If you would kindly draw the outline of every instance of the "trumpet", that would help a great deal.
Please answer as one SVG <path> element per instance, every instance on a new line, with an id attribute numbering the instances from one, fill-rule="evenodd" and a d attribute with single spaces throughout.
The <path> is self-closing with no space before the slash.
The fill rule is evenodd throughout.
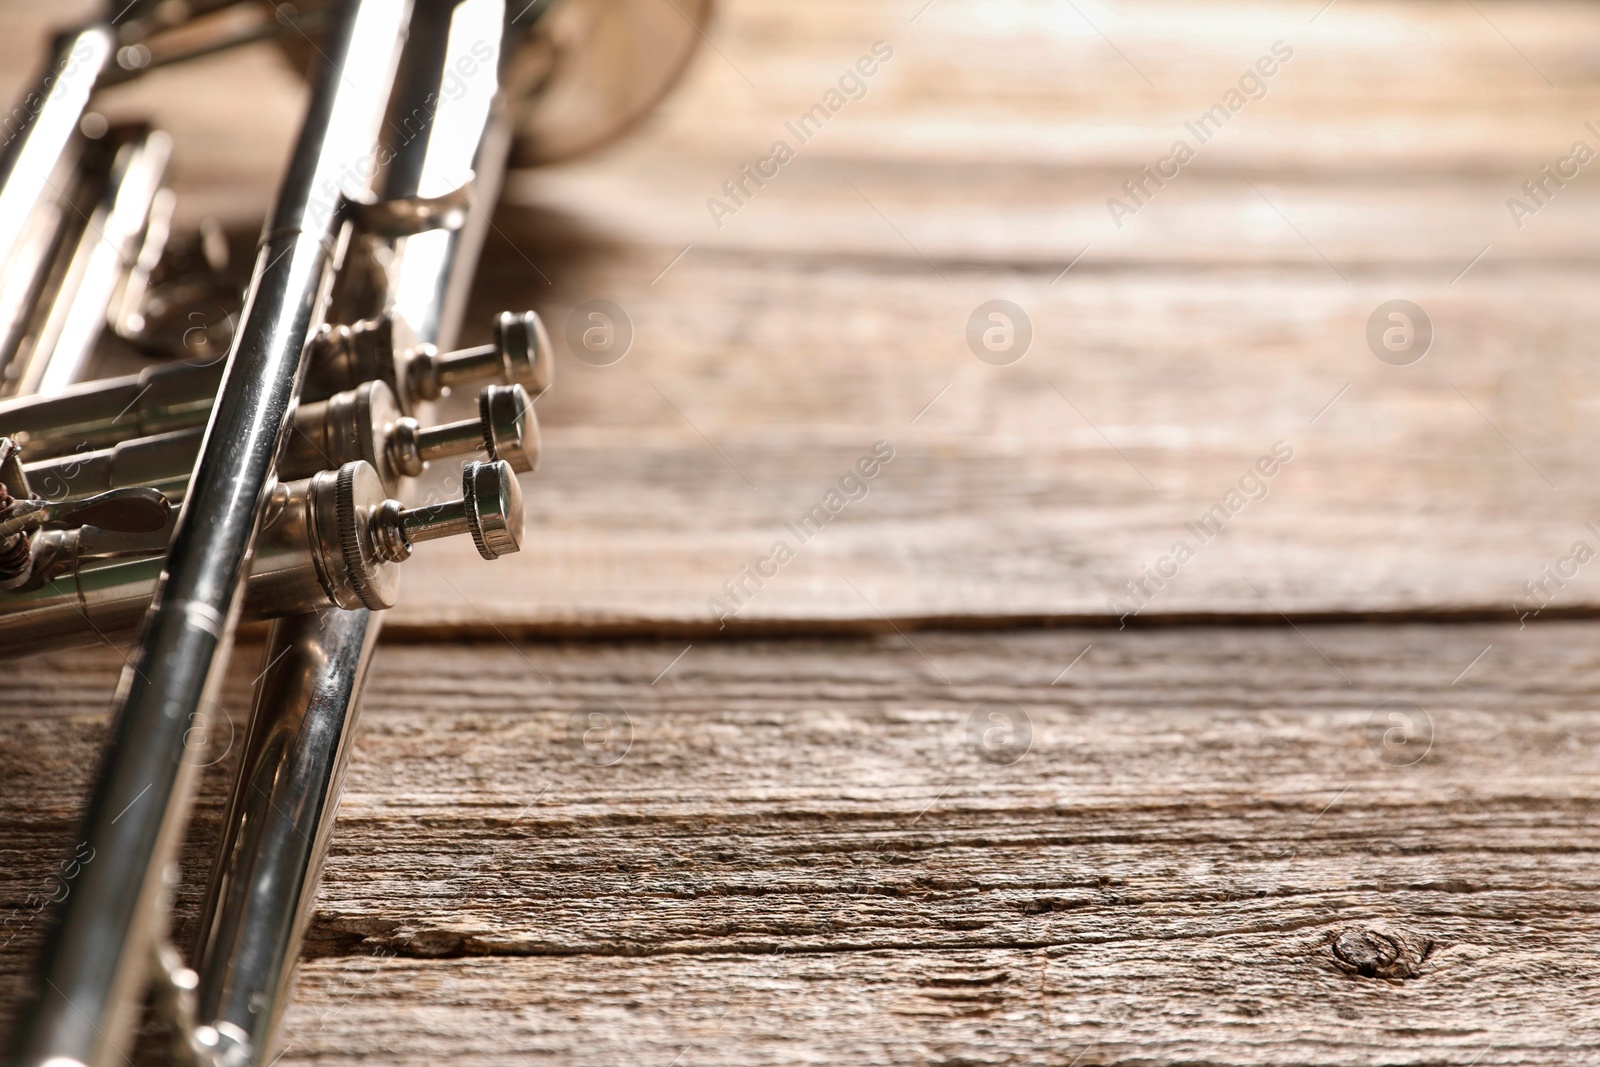
<path id="1" fill-rule="evenodd" d="M 132 643 L 81 833 L 71 844 L 69 888 L 52 917 L 27 1011 L 9 1046 L 10 1061 L 30 1067 L 99 1067 L 125 1059 L 148 1001 L 174 1064 L 237 1067 L 269 1062 L 331 833 L 372 651 L 408 558 L 439 537 L 468 536 L 485 561 L 521 550 L 525 537 L 521 483 L 540 461 L 536 401 L 551 385 L 555 350 L 535 311 L 509 310 L 493 318 L 489 344 L 454 346 L 504 170 L 569 157 L 612 139 L 649 111 L 682 72 L 709 16 L 709 4 L 582 0 L 328 0 L 299 8 L 238 0 L 118 0 L 102 18 L 59 35 L 35 84 L 0 128 L 0 657 L 86 642 Z M 179 233 L 166 171 L 173 140 L 147 123 L 110 125 L 95 108 L 102 96 L 159 68 L 243 46 L 273 47 L 309 71 L 310 101 L 246 280 L 231 275 L 218 229 Z M 213 719 L 240 623 L 269 622 L 243 748 L 193 943 L 185 952 L 170 937 L 175 863 L 203 761 L 193 758 Z M 423 470 L 457 458 L 459 491 L 415 499 Z M 438 425 L 433 404 L 454 390 L 477 391 L 476 415 Z M 133 374 L 95 376 L 108 343 L 142 361 Z"/>

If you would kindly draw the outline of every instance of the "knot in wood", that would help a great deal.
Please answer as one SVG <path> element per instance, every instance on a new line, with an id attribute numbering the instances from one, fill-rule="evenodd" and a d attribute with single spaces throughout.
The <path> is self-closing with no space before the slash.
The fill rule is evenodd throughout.
<path id="1" fill-rule="evenodd" d="M 1432 941 L 1419 935 L 1353 927 L 1337 933 L 1330 946 L 1331 954 L 1340 969 L 1351 975 L 1390 980 L 1403 980 L 1416 977 L 1421 973 L 1422 965 L 1435 947 Z"/>

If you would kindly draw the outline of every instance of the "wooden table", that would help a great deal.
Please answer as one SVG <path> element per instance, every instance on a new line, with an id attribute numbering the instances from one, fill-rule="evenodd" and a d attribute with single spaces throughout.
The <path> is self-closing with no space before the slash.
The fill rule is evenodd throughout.
<path id="1" fill-rule="evenodd" d="M 1586 478 L 1600 442 L 1595 178 L 1586 171 L 1530 201 L 1521 186 L 1600 138 L 1600 11 L 1565 2 L 1156 4 L 729 0 L 681 91 L 633 140 L 587 160 L 512 177 L 486 254 L 469 341 L 499 307 L 536 306 L 559 339 L 557 386 L 540 404 L 547 448 L 529 491 L 529 550 L 489 567 L 445 543 L 419 552 L 384 636 L 280 1064 L 649 1064 L 1600 1063 L 1596 748 L 1600 741 L 1600 483 Z M 120 658 L 104 647 L 14 665 L 0 717 L 0 905 L 24 920 L 0 953 L 0 1025 L 8 1026 L 40 928 L 26 908 L 78 818 Z M 265 55 L 234 58 L 225 91 L 216 64 L 161 76 L 117 106 L 156 111 L 179 138 L 174 176 L 188 215 L 256 226 L 296 120 L 295 84 Z M 1275 49 L 1280 55 L 1174 177 L 1133 201 L 1124 189 Z M 578 306 L 601 298 L 624 308 L 635 336 L 620 363 L 590 366 L 561 343 Z M 1022 307 L 1033 339 L 1015 363 L 974 354 L 968 320 L 991 299 Z M 1368 344 L 1369 318 L 1397 298 L 1422 307 L 1434 337 L 1420 360 Z M 208 776 L 187 856 L 179 926 L 190 922 L 232 757 Z M 881 40 L 893 53 L 804 145 L 787 128 Z M 706 206 L 781 137 L 795 155 L 729 214 Z M 31 55 L 49 11 L 41 1 L 0 16 L 8 56 Z M 230 705 L 240 722 L 256 650 L 240 655 Z M 879 441 L 894 457 L 829 498 Z"/>

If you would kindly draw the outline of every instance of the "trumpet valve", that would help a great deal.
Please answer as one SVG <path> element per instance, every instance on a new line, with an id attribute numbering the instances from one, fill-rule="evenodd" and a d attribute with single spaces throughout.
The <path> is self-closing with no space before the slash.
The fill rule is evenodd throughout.
<path id="1" fill-rule="evenodd" d="M 431 460 L 480 451 L 492 459 L 506 461 L 516 472 L 529 473 L 537 467 L 540 449 L 540 434 L 531 399 L 521 384 L 487 386 L 479 393 L 478 418 L 423 428 L 410 416 L 397 420 L 390 431 L 385 450 L 387 461 L 394 470 L 406 476 L 418 476 Z"/>
<path id="2" fill-rule="evenodd" d="M 549 336 L 539 316 L 530 310 L 519 313 L 503 312 L 495 319 L 492 342 L 487 345 L 441 354 L 429 344 L 415 348 L 405 366 L 405 390 L 412 403 L 437 399 L 454 385 L 464 382 L 492 379 L 504 384 L 519 384 L 535 399 L 550 386 L 553 375 L 553 354 Z"/>

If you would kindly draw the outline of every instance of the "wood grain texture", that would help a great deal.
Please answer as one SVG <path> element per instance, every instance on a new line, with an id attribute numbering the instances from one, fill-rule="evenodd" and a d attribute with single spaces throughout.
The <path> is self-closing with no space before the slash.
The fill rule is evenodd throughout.
<path id="1" fill-rule="evenodd" d="M 558 385 L 541 403 L 546 461 L 527 485 L 531 535 L 525 554 L 485 566 L 463 545 L 422 545 L 386 631 L 280 1064 L 378 1063 L 1509 1064 L 1600 1064 L 1596 912 L 1598 623 L 1548 620 L 1600 609 L 1587 565 L 1523 628 L 1516 603 L 1600 521 L 1592 487 L 1597 198 L 1585 173 L 1518 229 L 1504 201 L 1600 120 L 1600 12 L 1573 3 L 1070 5 L 732 1 L 680 92 L 626 145 L 510 182 L 485 256 L 469 342 L 501 307 L 537 306 L 558 340 Z M 120 659 L 103 647 L 9 664 L 0 718 L 0 1036 L 13 1025 L 51 880 L 86 796 Z M 265 210 L 295 126 L 300 90 L 267 48 L 161 76 L 105 102 L 114 115 L 151 112 L 178 135 L 174 174 L 186 223 L 211 214 L 248 233 Z M 1104 203 L 1279 38 L 1296 56 L 1172 183 L 1118 228 Z M 1294 459 L 1153 597 L 1138 623 L 1227 618 L 1252 625 L 1117 630 L 1108 598 L 1156 561 L 1279 440 Z M 733 632 L 856 635 L 731 641 L 707 607 L 880 438 L 896 458 L 739 611 Z M 704 204 L 879 38 L 896 56 L 770 184 L 718 228 Z M 176 932 L 189 935 L 259 647 L 241 648 L 185 854 Z M 1397 296 L 1422 304 L 1437 329 L 1428 357 L 1406 368 L 1377 361 L 1362 335 L 1374 307 Z M 574 307 L 593 298 L 620 303 L 636 330 L 627 358 L 604 369 L 577 361 L 564 337 Z M 1015 366 L 980 363 L 964 339 L 972 309 L 998 297 L 1025 307 L 1036 337 Z M 0 11 L 0 90 L 22 84 L 55 6 L 32 2 Z M 1490 619 L 1470 625 L 1310 625 L 1395 614 Z"/>
<path id="2" fill-rule="evenodd" d="M 633 643 L 386 647 L 381 651 L 281 1062 L 515 1062 L 535 1053 L 557 1062 L 702 1062 L 1106 1062 L 1567 1063 L 1600 1061 L 1593 906 L 1597 829 L 1592 754 L 1600 740 L 1594 624 L 1533 626 L 1346 626 L 916 635 L 914 648 L 901 638 L 701 644 Z M 32 661 L 12 684 L 42 711 L 6 714 L 0 815 L 10 827 L 6 900 L 40 878 L 70 829 L 66 818 L 101 726 L 54 681 L 66 669 L 93 685 L 115 665 L 103 651 Z M 968 732 L 975 708 L 1011 702 L 1032 735 L 1025 753 Z M 594 701 L 611 702 L 632 722 L 628 750 L 583 743 Z M 1393 701 L 1410 717 L 1410 747 L 1384 742 Z M 0 952 L 10 991 L 32 932 Z"/>
<path id="3" fill-rule="evenodd" d="M 1565 150 L 1600 109 L 1600 88 L 1590 51 L 1600 20 L 1587 5 L 1570 1 L 1406 4 L 1342 0 L 1324 13 L 1295 4 L 1230 2 L 1201 8 L 1150 1 L 1073 9 L 942 0 L 926 10 L 896 0 L 735 2 L 720 5 L 710 39 L 683 87 L 634 139 L 574 170 L 593 183 L 632 179 L 637 197 L 656 170 L 668 186 L 687 169 L 752 161 L 879 39 L 895 49 L 894 56 L 807 151 L 807 157 L 895 165 L 915 163 L 936 183 L 986 160 L 1023 171 L 1002 201 L 1025 207 L 1051 179 L 1080 170 L 1148 163 L 1280 39 L 1295 56 L 1205 150 L 1199 164 L 1291 173 L 1343 173 L 1371 180 L 1399 173 L 1518 175 Z M 208 211 L 253 227 L 267 207 L 297 122 L 295 82 L 263 46 L 154 76 L 146 85 L 122 88 L 107 106 L 153 110 L 165 126 L 196 134 L 179 140 L 183 193 Z M 10 99 L 31 76 L 49 30 L 99 10 L 94 0 L 18 0 L 0 14 L 6 33 L 0 89 Z M 706 190 L 684 205 L 702 213 Z"/>
<path id="4" fill-rule="evenodd" d="M 736 623 L 771 632 L 830 623 L 915 625 L 1010 618 L 1082 620 L 1116 613 L 1107 601 L 1184 539 L 1198 556 L 1151 599 L 1144 616 L 1506 613 L 1581 538 L 1600 508 L 1584 486 L 1595 383 L 1587 348 L 1594 186 L 1576 180 L 1519 230 L 1505 200 L 1586 131 L 1594 79 L 1571 48 L 1593 30 L 1587 12 L 1444 5 L 1332 9 L 1317 19 L 1283 7 L 1184 11 L 1123 6 L 1084 14 L 1137 65 L 1154 58 L 1150 86 L 1076 13 L 941 2 L 911 24 L 897 7 L 730 6 L 691 78 L 644 134 L 602 157 L 513 178 L 482 273 L 477 318 L 531 297 L 557 336 L 560 385 L 542 402 L 547 462 L 529 483 L 533 551 L 485 570 L 459 545 L 418 557 L 392 625 L 407 633 L 707 632 L 722 623 L 708 604 L 784 537 L 799 554 L 741 608 Z M 1296 39 L 1296 59 L 1146 207 L 1116 228 L 1104 202 L 1281 34 Z M 837 68 L 880 36 L 897 48 L 862 100 L 850 103 L 734 216 L 714 225 L 704 204 L 837 77 Z M 880 438 L 898 453 L 870 494 L 803 549 L 784 530 Z M 1279 439 L 1296 448 L 1295 463 L 1215 541 L 1201 548 L 1185 530 Z M 1408 368 L 1380 363 L 1363 337 L 1369 315 L 1396 296 L 1420 303 L 1437 331 L 1431 352 Z M 996 297 L 1018 302 L 1033 320 L 1034 344 L 1019 364 L 994 368 L 973 357 L 964 335 L 974 308 Z M 594 298 L 617 302 L 633 322 L 634 346 L 621 363 L 597 369 L 575 359 L 564 338 L 577 306 Z M 1594 612 L 1600 592 L 1584 571 L 1549 598 L 1551 611 Z"/>
<path id="5" fill-rule="evenodd" d="M 1547 269 L 1406 282 L 1256 272 L 1092 274 L 1052 286 L 1049 275 L 952 272 L 949 283 L 820 262 L 798 265 L 691 253 L 655 286 L 650 278 L 672 255 L 646 263 L 637 254 L 593 267 L 594 285 L 544 309 L 558 330 L 580 301 L 602 295 L 630 310 L 635 349 L 618 365 L 596 369 L 567 356 L 541 409 L 547 443 L 542 471 L 526 482 L 532 537 L 526 554 L 481 568 L 459 544 L 417 554 L 393 625 L 428 632 L 429 624 L 539 631 L 630 625 L 679 632 L 718 625 L 707 603 L 785 539 L 798 555 L 749 599 L 737 622 L 778 626 L 814 619 L 914 620 L 951 616 L 1106 617 L 1108 600 L 1183 539 L 1197 556 L 1150 599 L 1149 615 L 1272 613 L 1261 597 L 1287 613 L 1504 611 L 1580 538 L 1600 548 L 1585 526 L 1600 510 L 1585 474 L 1600 383 L 1587 350 L 1586 274 Z M 1367 316 L 1394 293 L 1412 293 L 1436 324 L 1434 350 L 1412 367 L 1376 360 L 1363 340 Z M 969 352 L 963 334 L 973 307 L 999 295 L 1023 305 L 1034 321 L 1034 348 L 1014 366 L 987 366 Z M 897 451 L 870 491 L 803 548 L 787 530 L 879 439 Z M 1279 440 L 1296 451 L 1263 500 L 1248 505 L 1204 548 L 1186 528 L 1228 493 Z M 1551 597 L 1555 608 L 1592 609 L 1599 591 L 1584 570 Z"/>
<path id="6" fill-rule="evenodd" d="M 1157 562 L 1276 440 L 1297 448 L 1295 464 L 1209 545 L 1151 600 L 1145 617 L 1503 612 L 1581 537 L 1600 509 L 1586 474 L 1595 443 L 1592 290 L 1600 199 L 1582 176 L 1518 229 L 1505 200 L 1571 147 L 1600 115 L 1600 83 L 1588 58 L 1600 20 L 1584 5 L 1338 3 L 1315 19 L 1294 5 L 1126 5 L 1083 12 L 941 0 L 913 20 L 901 4 L 725 3 L 708 47 L 657 117 L 608 153 L 511 179 L 485 258 L 469 341 L 500 307 L 537 306 L 558 338 L 559 385 L 540 405 L 548 444 L 542 471 L 527 483 L 535 535 L 526 554 L 483 568 L 464 544 L 428 546 L 411 565 L 393 627 L 404 633 L 703 633 L 721 623 L 710 607 L 877 439 L 892 442 L 898 457 L 877 483 L 740 610 L 737 623 L 773 631 L 812 625 L 1106 619 L 1109 598 Z M 120 89 L 106 103 L 115 114 L 152 113 L 178 135 L 174 179 L 187 209 L 249 230 L 264 209 L 294 128 L 300 90 L 270 49 L 255 49 Z M 1104 203 L 1281 38 L 1296 54 L 1152 202 L 1116 228 Z M 718 228 L 704 204 L 880 38 L 896 53 L 768 186 Z M 1363 339 L 1373 309 L 1396 296 L 1420 303 L 1437 330 L 1431 352 L 1409 368 L 1379 363 Z M 579 363 L 563 339 L 575 306 L 598 297 L 621 304 L 635 327 L 632 351 L 611 368 Z M 1033 347 L 1015 366 L 989 367 L 967 350 L 966 322 L 982 301 L 1013 299 L 1033 319 Z M 1593 614 L 1600 592 L 1587 570 L 1560 588 L 1550 610 Z M 46 7 L 12 15 L 17 49 L 37 45 Z"/>

